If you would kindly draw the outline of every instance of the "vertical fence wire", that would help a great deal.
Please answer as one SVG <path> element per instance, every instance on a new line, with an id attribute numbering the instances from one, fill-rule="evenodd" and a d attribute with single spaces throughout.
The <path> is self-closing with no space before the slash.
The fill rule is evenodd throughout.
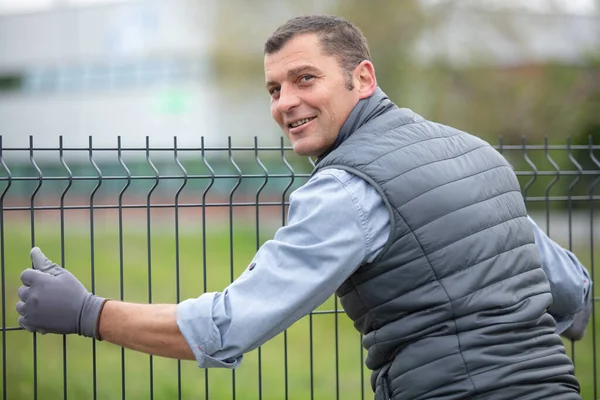
<path id="1" fill-rule="evenodd" d="M 313 332 L 314 326 L 313 315 L 315 315 L 311 312 L 308 317 L 309 321 L 309 364 L 310 370 L 309 374 L 310 384 L 310 399 L 314 400 L 315 396 L 314 368 L 314 345 Z M 310 158 L 310 157 L 306 157 L 313 170 L 316 166 L 315 162 Z M 362 351 L 362 342 L 361 344 L 361 353 Z M 360 383 L 364 386 L 363 382 Z M 362 364 L 361 366 L 361 372 L 362 370 Z"/>
<path id="2" fill-rule="evenodd" d="M 123 159 L 122 154 L 122 143 L 121 136 L 117 136 L 117 156 L 118 162 L 125 172 L 126 174 L 126 182 L 123 188 L 119 191 L 118 198 L 118 203 L 117 207 L 118 211 L 118 219 L 119 273 L 119 297 L 121 301 L 124 301 L 124 288 L 125 284 L 124 275 L 124 242 L 123 231 L 124 227 L 123 220 L 123 196 L 131 184 L 132 176 L 130 171 Z M 121 347 L 120 351 L 121 365 L 121 396 L 122 400 L 125 400 L 126 396 L 126 371 L 125 348 Z"/>
<path id="3" fill-rule="evenodd" d="M 152 194 L 158 185 L 159 183 L 159 172 L 150 158 L 150 140 L 149 136 L 146 136 L 146 161 L 153 171 L 155 179 L 153 185 L 149 190 L 146 197 L 147 223 L 147 261 L 148 265 L 147 269 L 148 279 L 147 281 L 148 285 L 148 303 L 152 305 L 152 261 L 151 238 L 151 198 Z M 150 391 L 150 399 L 154 399 L 154 379 L 153 356 L 149 355 L 149 369 Z"/>
<path id="4" fill-rule="evenodd" d="M 228 139 L 228 161 L 235 170 L 237 175 L 237 179 L 233 187 L 230 191 L 228 199 L 229 227 L 229 249 L 230 271 L 230 282 L 233 282 L 235 278 L 234 265 L 234 207 L 233 202 L 234 195 L 241 183 L 242 179 L 242 172 L 236 163 L 233 157 L 231 135 Z M 231 372 L 232 378 L 232 392 L 233 400 L 236 400 L 236 372 L 233 368 Z"/>
<path id="5" fill-rule="evenodd" d="M 538 170 L 535 164 L 530 158 L 528 154 L 527 147 L 526 137 L 522 137 L 522 154 L 524 159 L 528 165 L 532 168 L 533 174 L 532 178 L 526 183 L 522 189 L 523 196 L 526 200 L 528 197 L 528 191 L 533 184 L 534 184 L 537 179 L 538 175 Z"/>
<path id="6" fill-rule="evenodd" d="M 256 240 L 255 245 L 255 250 L 258 251 L 261 245 L 260 236 L 260 194 L 268 183 L 269 173 L 264 164 L 262 163 L 258 154 L 258 137 L 254 136 L 254 155 L 255 161 L 263 173 L 264 178 L 261 184 L 258 188 L 255 195 L 255 236 Z M 259 346 L 257 350 L 258 366 L 258 392 L 259 400 L 262 400 L 262 392 L 263 394 L 262 385 L 262 346 Z"/>
<path id="7" fill-rule="evenodd" d="M 62 134 L 59 138 L 59 156 L 60 162 L 67 174 L 68 179 L 67 184 L 60 197 L 60 239 L 61 265 L 63 268 L 67 268 L 65 250 L 65 198 L 73 183 L 73 174 L 71 170 L 68 166 L 64 158 L 64 148 L 63 137 Z M 63 382 L 63 399 L 67 400 L 68 394 L 67 344 L 67 335 L 63 335 Z"/>
<path id="8" fill-rule="evenodd" d="M 550 163 L 555 170 L 556 174 L 552 180 L 548 184 L 545 189 L 545 195 L 546 217 L 546 221 L 547 235 L 550 236 L 550 194 L 552 189 L 559 180 L 560 178 L 560 168 L 552 158 L 549 153 L 548 144 L 548 139 L 547 135 L 544 139 L 544 151 L 546 160 Z"/>
<path id="9" fill-rule="evenodd" d="M 42 172 L 35 161 L 34 156 L 34 141 L 33 136 L 29 136 L 29 151 L 30 163 L 35 170 L 37 175 L 37 184 L 31 195 L 30 202 L 30 217 L 31 247 L 34 247 L 36 242 L 35 239 L 35 197 L 41 188 L 43 179 Z M 34 332 L 32 336 L 33 346 L 33 372 L 34 400 L 37 400 L 38 396 L 38 357 L 37 334 Z"/>
<path id="10" fill-rule="evenodd" d="M 600 176 L 593 181 L 590 187 L 589 193 L 590 227 L 590 265 L 592 282 L 596 283 L 595 278 L 594 237 L 594 216 L 595 202 L 594 195 L 596 187 L 600 181 Z M 592 321 L 591 326 L 593 342 L 593 366 L 594 388 L 594 399 L 598 399 L 598 384 L 597 365 L 596 320 L 595 309 L 596 311 L 596 284 L 592 287 L 592 297 L 594 301 L 592 301 Z M 594 155 L 593 139 L 590 134 L 589 141 L 589 156 L 596 168 L 600 170 L 600 163 Z"/>
<path id="11" fill-rule="evenodd" d="M 582 175 L 583 169 L 574 157 L 571 146 L 571 136 L 567 140 L 567 152 L 569 161 L 574 165 L 577 170 L 577 174 L 574 180 L 569 184 L 568 191 L 567 209 L 568 213 L 568 247 L 569 251 L 574 251 L 573 246 L 573 200 L 572 198 L 574 189 L 581 179 Z M 574 366 L 574 373 L 576 374 L 577 365 L 575 356 L 575 341 L 571 341 L 570 346 L 570 352 Z"/>
<path id="12" fill-rule="evenodd" d="M 7 177 L 6 184 L 0 195 L 0 245 L 1 293 L 1 306 L 2 314 L 1 318 L 2 322 L 2 370 L 3 392 L 3 400 L 7 400 L 7 387 L 8 383 L 7 376 L 7 357 L 6 353 L 7 349 L 7 344 L 6 303 L 6 281 L 5 244 L 4 205 L 5 197 L 9 190 L 12 184 L 12 175 L 10 170 L 4 160 L 3 153 L 3 138 L 0 134 L 0 164 Z"/>
<path id="13" fill-rule="evenodd" d="M 335 361 L 335 392 L 336 400 L 339 400 L 340 393 L 339 378 L 339 323 L 338 302 L 338 298 L 337 294 L 334 294 L 334 333 L 335 343 L 334 347 L 335 347 L 334 353 Z"/>
<path id="14" fill-rule="evenodd" d="M 215 180 L 215 174 L 214 170 L 209 163 L 206 157 L 205 139 L 203 135 L 201 138 L 201 156 L 203 165 L 206 167 L 210 174 L 210 179 L 209 183 L 202 194 L 202 228 L 203 270 L 203 293 L 207 292 L 207 252 L 206 229 L 206 221 L 207 197 L 209 190 L 213 187 Z M 204 372 L 205 378 L 205 399 L 209 399 L 209 372 L 206 368 Z"/>
<path id="15" fill-rule="evenodd" d="M 103 182 L 103 176 L 101 171 L 94 160 L 93 149 L 93 139 L 91 135 L 89 138 L 89 160 L 97 175 L 97 183 L 90 194 L 89 205 L 90 203 L 90 211 L 89 215 L 90 219 L 90 252 L 91 260 L 90 258 L 91 276 L 91 292 L 95 294 L 96 292 L 95 271 L 95 262 L 96 258 L 95 249 L 95 225 L 94 202 L 96 193 L 100 188 Z M 93 374 L 93 398 L 96 399 L 98 390 L 97 383 L 97 343 L 94 337 L 92 340 L 92 352 Z"/>
<path id="16" fill-rule="evenodd" d="M 284 189 L 281 196 L 281 225 L 284 226 L 286 225 L 286 199 L 287 193 L 290 188 L 294 183 L 295 175 L 294 171 L 292 167 L 289 163 L 286 158 L 284 142 L 283 136 L 280 141 L 281 154 L 281 158 L 283 163 L 289 172 L 290 180 L 288 184 Z M 283 331 L 284 345 L 284 375 L 285 395 L 285 399 L 287 400 L 289 395 L 288 362 L 288 337 L 287 330 Z"/>
<path id="17" fill-rule="evenodd" d="M 179 229 L 179 196 L 187 184 L 188 179 L 188 175 L 186 170 L 180 161 L 178 152 L 177 137 L 174 137 L 174 159 L 183 176 L 183 182 L 176 192 L 175 197 L 175 205 L 174 209 L 175 215 L 175 253 L 176 261 L 175 259 L 176 297 L 176 303 L 179 304 L 181 300 L 180 287 L 180 252 Z M 177 396 L 179 400 L 181 400 L 182 393 L 181 380 L 181 360 L 177 360 Z"/>

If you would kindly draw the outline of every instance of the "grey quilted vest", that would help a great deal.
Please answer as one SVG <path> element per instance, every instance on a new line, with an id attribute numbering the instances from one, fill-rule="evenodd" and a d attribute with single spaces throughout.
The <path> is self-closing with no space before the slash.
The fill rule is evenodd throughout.
<path id="1" fill-rule="evenodd" d="M 315 172 L 327 168 L 344 169 L 365 179 L 380 193 L 390 212 L 391 230 L 389 241 L 373 263 L 362 266 L 336 291 L 344 308 L 364 338 L 363 345 L 369 351 L 365 363 L 373 372 L 371 380 L 376 399 L 504 399 L 517 400 L 580 399 L 578 382 L 573 375 L 574 368 L 555 329 L 555 321 L 546 311 L 552 300 L 548 281 L 540 266 L 531 228 L 516 176 L 507 161 L 487 143 L 471 135 L 443 125 L 427 121 L 409 110 L 397 108 L 379 88 L 373 97 L 359 102 L 342 128 L 337 141 L 329 152 L 319 159 Z"/>

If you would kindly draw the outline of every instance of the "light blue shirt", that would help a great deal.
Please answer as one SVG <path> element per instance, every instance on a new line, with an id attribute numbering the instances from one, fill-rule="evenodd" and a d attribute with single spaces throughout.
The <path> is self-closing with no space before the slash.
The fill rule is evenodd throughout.
<path id="1" fill-rule="evenodd" d="M 222 292 L 203 293 L 200 297 L 183 301 L 177 307 L 177 321 L 179 328 L 196 357 L 199 367 L 206 368 L 214 367 L 235 368 L 241 362 L 243 354 L 256 348 L 287 328 L 300 318 L 308 314 L 329 298 L 342 283 L 361 265 L 375 259 L 388 240 L 390 228 L 389 213 L 380 196 L 373 187 L 361 178 L 342 170 L 328 169 L 317 173 L 304 185 L 291 194 L 287 225 L 279 229 L 272 240 L 267 241 L 258 251 L 247 269 Z M 557 329 L 559 334 L 570 325 L 576 312 L 583 308 L 588 295 L 591 283 L 587 272 L 574 255 L 550 240 L 531 220 L 543 267 L 549 278 L 555 298 Z"/>

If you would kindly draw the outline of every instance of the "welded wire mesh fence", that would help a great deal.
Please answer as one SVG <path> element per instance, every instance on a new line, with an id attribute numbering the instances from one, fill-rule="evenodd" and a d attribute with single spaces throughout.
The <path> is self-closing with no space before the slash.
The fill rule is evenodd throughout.
<path id="1" fill-rule="evenodd" d="M 6 148 L 0 135 L 0 222 L 2 399 L 133 398 L 278 399 L 298 398 L 367 399 L 372 397 L 360 334 L 356 333 L 334 297 L 279 336 L 246 356 L 239 370 L 199 370 L 194 363 L 152 357 L 86 338 L 31 334 L 18 327 L 15 306 L 20 272 L 29 266 L 29 247 L 40 246 L 55 262 L 72 271 L 92 291 L 109 298 L 145 303 L 175 303 L 208 291 L 220 291 L 243 271 L 259 246 L 285 224 L 289 193 L 307 181 L 314 166 L 313 160 L 296 156 L 282 139 L 279 146 L 259 146 L 258 138 L 249 146 L 206 147 L 202 138 L 197 147 L 179 147 L 175 137 L 171 147 L 152 148 L 149 138 L 142 147 L 122 146 L 120 137 L 113 147 L 96 147 L 91 136 L 87 147 L 71 147 L 60 138 L 56 146 L 37 146 L 32 136 L 28 146 Z M 600 146 L 590 142 L 573 144 L 569 138 L 564 144 L 498 142 L 495 147 L 511 162 L 517 174 L 532 218 L 557 242 L 575 252 L 594 278 L 598 245 L 597 188 L 600 181 L 600 164 L 596 156 Z M 595 307 L 586 337 L 578 343 L 567 343 L 568 355 L 574 360 L 584 399 L 598 399 L 597 317 Z"/>

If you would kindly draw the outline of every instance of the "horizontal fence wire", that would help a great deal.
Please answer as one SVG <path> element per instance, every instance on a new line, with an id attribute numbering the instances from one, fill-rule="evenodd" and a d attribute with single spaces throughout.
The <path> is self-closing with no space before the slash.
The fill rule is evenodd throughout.
<path id="1" fill-rule="evenodd" d="M 148 137 L 144 146 L 123 146 L 120 136 L 113 147 L 95 146 L 93 137 L 89 137 L 87 146 L 68 146 L 61 136 L 55 146 L 37 146 L 32 135 L 26 147 L 5 147 L 0 135 L 0 260 L 1 270 L 2 398 L 199 398 L 230 399 L 310 398 L 372 398 L 361 335 L 353 330 L 334 296 L 299 322 L 246 357 L 253 367 L 236 371 L 198 370 L 195 365 L 177 360 L 173 368 L 164 366 L 166 361 L 150 356 L 143 358 L 122 347 L 115 351 L 105 343 L 62 336 L 57 343 L 48 335 L 29 334 L 18 326 L 15 305 L 20 272 L 26 267 L 29 247 L 44 245 L 54 260 L 75 273 L 93 293 L 124 301 L 177 303 L 209 291 L 220 291 L 240 274 L 259 247 L 286 223 L 290 194 L 310 178 L 316 160 L 297 156 L 281 137 L 279 145 L 260 146 L 256 136 L 252 145 L 235 146 L 229 137 L 226 146 L 206 146 L 204 137 L 199 138 L 199 146 L 179 146 L 175 136 L 172 146 L 153 147 Z M 514 168 L 530 214 L 548 235 L 578 256 L 595 279 L 597 190 L 600 179 L 599 147 L 591 137 L 574 144 L 568 137 L 564 144 L 530 143 L 523 137 L 521 143 L 507 143 L 501 138 L 494 146 Z M 596 302 L 600 300 L 594 289 L 592 318 L 584 341 L 566 344 L 581 383 L 583 398 L 598 398 Z"/>

